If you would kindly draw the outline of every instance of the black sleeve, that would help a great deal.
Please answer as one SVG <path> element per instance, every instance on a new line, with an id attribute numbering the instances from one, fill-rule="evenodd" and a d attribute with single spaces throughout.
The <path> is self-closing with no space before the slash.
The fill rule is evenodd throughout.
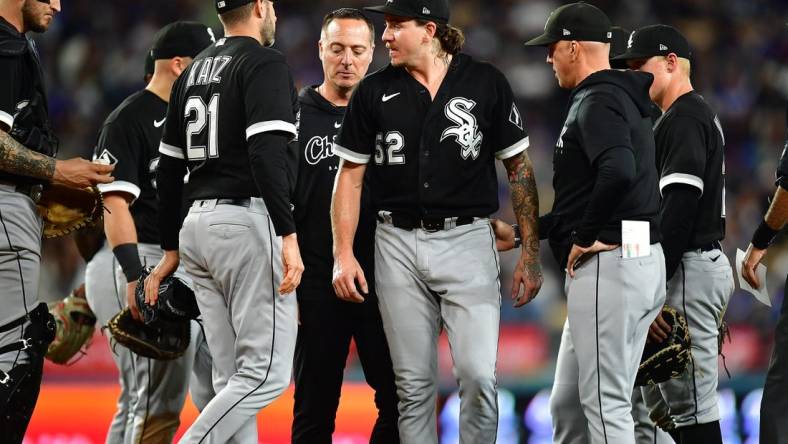
<path id="1" fill-rule="evenodd" d="M 786 112 L 786 141 L 780 158 L 776 176 L 777 178 L 777 185 L 787 190 L 788 190 L 788 109 Z"/>
<path id="2" fill-rule="evenodd" d="M 179 244 L 179 234 L 182 222 L 182 213 L 184 179 L 187 164 L 186 160 L 164 155 L 160 157 L 156 174 L 158 201 L 158 213 L 161 242 L 162 249 L 167 251 L 178 250 Z"/>
<path id="3" fill-rule="evenodd" d="M 622 106 L 612 94 L 597 91 L 585 98 L 578 112 L 578 122 L 583 147 L 588 158 L 596 172 L 595 185 L 583 218 L 576 230 L 573 241 L 579 246 L 586 247 L 593 244 L 602 228 L 606 224 L 619 203 L 614 197 L 631 184 L 636 175 L 636 164 L 630 136 L 629 126 L 625 118 Z"/>
<path id="4" fill-rule="evenodd" d="M 139 166 L 141 162 L 141 144 L 133 141 L 134 124 L 130 122 L 115 121 L 107 124 L 102 128 L 96 148 L 94 158 L 103 160 L 111 165 L 115 165 L 112 175 L 115 179 L 112 183 L 99 185 L 99 190 L 104 193 L 113 192 L 123 192 L 132 195 L 134 199 L 138 198 L 140 193 L 139 180 Z"/>
<path id="5" fill-rule="evenodd" d="M 683 253 L 689 249 L 689 243 L 692 235 L 701 193 L 697 187 L 686 184 L 676 184 L 665 189 L 661 206 L 661 223 L 662 239 L 661 243 L 665 256 L 667 276 L 667 280 L 671 279 L 681 261 Z"/>
<path id="6" fill-rule="evenodd" d="M 0 84 L 0 128 L 6 127 L 6 131 L 10 130 L 13 125 L 14 117 L 17 111 L 17 106 L 20 101 L 19 93 L 21 89 L 21 81 L 23 76 L 22 67 L 22 57 L 0 57 L 0 70 L 3 74 L 3 80 Z"/>
<path id="7" fill-rule="evenodd" d="M 582 220 L 575 232 L 573 240 L 576 245 L 583 247 L 589 247 L 595 242 L 600 231 L 609 220 L 620 201 L 614 197 L 619 195 L 622 189 L 627 189 L 635 179 L 636 173 L 636 164 L 634 155 L 631 149 L 618 146 L 606 150 L 596 157 L 594 164 L 596 171 L 596 181 Z"/>
<path id="8" fill-rule="evenodd" d="M 249 156 L 253 174 L 270 215 L 277 236 L 285 236 L 296 231 L 290 203 L 290 182 L 288 178 L 288 170 L 287 151 L 289 136 L 275 132 L 273 133 L 263 133 L 250 140 L 249 147 Z"/>
<path id="9" fill-rule="evenodd" d="M 350 162 L 358 164 L 368 164 L 374 149 L 376 136 L 370 87 L 362 80 L 354 92 L 348 105 L 342 125 L 334 144 L 334 150 L 337 155 Z"/>
<path id="10" fill-rule="evenodd" d="M 501 160 L 510 158 L 529 148 L 529 140 L 521 113 L 518 108 L 510 85 L 503 74 L 496 71 L 496 100 L 493 112 L 492 132 L 494 139 L 494 149 L 496 158 Z"/>
<path id="11" fill-rule="evenodd" d="M 291 209 L 291 173 L 290 142 L 297 138 L 296 113 L 294 106 L 294 85 L 288 66 L 282 61 L 274 61 L 252 67 L 243 78 L 246 91 L 245 99 L 248 150 L 252 173 L 269 212 L 277 235 L 282 236 L 296 232 Z"/>
<path id="12" fill-rule="evenodd" d="M 162 249 L 167 251 L 178 250 L 179 244 L 179 234 L 182 222 L 182 214 L 184 178 L 187 172 L 187 163 L 185 133 L 183 126 L 183 121 L 180 89 L 188 76 L 182 74 L 176 82 L 171 92 L 163 134 L 159 149 L 160 154 L 158 167 L 156 172 L 160 242 Z"/>
<path id="13" fill-rule="evenodd" d="M 668 126 L 659 141 L 664 147 L 665 154 L 663 158 L 659 184 L 660 190 L 664 196 L 665 188 L 673 184 L 683 184 L 692 186 L 698 189 L 702 195 L 704 187 L 703 178 L 706 170 L 708 128 L 698 119 L 691 116 L 678 114 L 672 117 Z"/>
<path id="14" fill-rule="evenodd" d="M 629 127 L 622 104 L 610 92 L 593 92 L 584 99 L 579 110 L 577 119 L 581 135 L 581 141 L 583 148 L 590 163 L 594 164 L 599 156 L 610 148 L 621 147 L 628 149 L 634 154 Z"/>

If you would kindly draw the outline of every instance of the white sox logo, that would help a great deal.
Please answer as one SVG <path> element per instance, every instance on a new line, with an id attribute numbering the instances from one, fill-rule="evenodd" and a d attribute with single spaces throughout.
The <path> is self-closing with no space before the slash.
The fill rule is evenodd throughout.
<path id="1" fill-rule="evenodd" d="M 466 161 L 470 156 L 475 160 L 480 154 L 481 146 L 483 135 L 478 129 L 477 121 L 471 110 L 475 107 L 476 102 L 472 100 L 460 97 L 455 97 L 446 105 L 445 112 L 446 117 L 458 126 L 448 128 L 442 132 L 440 142 L 450 136 L 454 136 L 461 149 L 461 156 Z"/>
<path id="2" fill-rule="evenodd" d="M 334 156 L 333 139 L 330 142 L 328 136 L 314 136 L 307 142 L 304 153 L 306 161 L 311 165 L 317 165 L 322 160 Z"/>

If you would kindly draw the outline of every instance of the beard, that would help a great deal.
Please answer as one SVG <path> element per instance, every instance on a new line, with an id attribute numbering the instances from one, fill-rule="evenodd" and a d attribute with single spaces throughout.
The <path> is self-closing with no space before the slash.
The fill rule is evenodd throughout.
<path id="1" fill-rule="evenodd" d="M 45 20 L 45 16 L 42 11 L 38 11 L 37 7 L 39 2 L 36 0 L 26 0 L 22 8 L 24 26 L 25 30 L 41 33 L 45 32 L 48 28 L 49 24 Z"/>
<path id="2" fill-rule="evenodd" d="M 275 23 L 271 18 L 269 13 L 264 21 L 260 31 L 261 39 L 263 46 L 270 47 L 274 45 L 275 39 Z"/>

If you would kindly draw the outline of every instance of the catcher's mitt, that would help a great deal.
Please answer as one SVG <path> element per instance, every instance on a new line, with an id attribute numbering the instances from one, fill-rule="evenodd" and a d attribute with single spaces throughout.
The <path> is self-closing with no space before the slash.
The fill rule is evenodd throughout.
<path id="1" fill-rule="evenodd" d="M 44 238 L 60 237 L 85 227 L 95 225 L 103 216 L 103 199 L 100 191 L 96 187 L 80 189 L 61 185 L 53 184 L 47 186 L 43 191 L 37 203 L 39 213 L 42 217 L 44 222 Z"/>
<path id="2" fill-rule="evenodd" d="M 690 359 L 690 340 L 688 327 L 685 318 L 673 308 L 665 306 L 660 313 L 667 324 L 672 327 L 668 337 L 660 343 L 648 342 L 644 349 L 635 383 L 636 386 L 660 383 L 679 376 L 684 372 Z"/>
<path id="3" fill-rule="evenodd" d="M 190 342 L 190 321 L 173 322 L 160 319 L 149 324 L 137 321 L 133 318 L 129 309 L 125 308 L 110 320 L 108 326 L 115 341 L 141 356 L 161 360 L 170 360 L 178 358 L 184 354 Z"/>
<path id="4" fill-rule="evenodd" d="M 46 356 L 50 360 L 58 364 L 67 364 L 72 357 L 88 345 L 90 340 L 93 336 L 97 319 L 84 296 L 79 296 L 76 290 L 73 294 L 60 301 L 51 304 L 49 310 L 56 322 L 56 331 L 55 338 L 49 345 Z"/>
<path id="5" fill-rule="evenodd" d="M 145 301 L 144 281 L 152 269 L 146 268 L 138 280 L 135 295 L 137 306 L 145 324 L 149 324 L 158 321 L 159 319 L 176 322 L 181 322 L 199 318 L 200 313 L 194 293 L 183 280 L 171 275 L 161 281 L 158 293 L 158 299 L 156 305 L 149 305 Z"/>

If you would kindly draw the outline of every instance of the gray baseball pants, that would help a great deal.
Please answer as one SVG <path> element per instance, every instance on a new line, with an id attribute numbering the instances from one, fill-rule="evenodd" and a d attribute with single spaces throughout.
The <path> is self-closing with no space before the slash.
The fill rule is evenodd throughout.
<path id="1" fill-rule="evenodd" d="M 129 350 L 110 341 L 113 359 L 119 370 L 120 393 L 116 412 L 110 425 L 106 439 L 106 444 L 171 442 L 180 422 L 180 415 L 188 389 L 191 388 L 192 399 L 199 410 L 212 398 L 210 353 L 198 322 L 192 321 L 191 342 L 184 356 L 172 361 L 160 361 L 136 355 Z M 126 279 L 109 246 L 105 244 L 87 265 L 85 280 L 86 297 L 101 326 L 105 326 L 112 317 L 127 306 L 126 295 Z M 158 245 L 138 244 L 141 262 L 147 266 L 154 266 L 160 259 L 163 253 Z M 190 280 L 179 271 L 179 276 Z"/>
<path id="2" fill-rule="evenodd" d="M 233 442 L 246 444 L 258 442 L 256 414 L 285 391 L 290 382 L 297 331 L 297 303 L 295 293 L 279 295 L 277 289 L 283 277 L 281 237 L 277 237 L 262 198 L 252 198 L 249 207 L 216 203 L 216 199 L 195 201 L 184 222 L 180 235 L 180 248 L 183 265 L 194 282 L 197 301 L 203 317 L 206 336 L 213 359 L 213 384 L 216 394 L 179 442 L 214 444 Z"/>
<path id="3" fill-rule="evenodd" d="M 717 387 L 718 383 L 718 373 L 719 331 L 727 305 L 734 288 L 733 273 L 728 259 L 720 249 L 705 252 L 697 251 L 684 252 L 680 266 L 668 284 L 666 305 L 674 308 L 685 316 L 689 328 L 692 358 L 685 371 L 680 377 L 658 384 L 659 390 L 644 391 L 643 396 L 649 409 L 667 410 L 676 427 L 707 423 L 719 420 Z"/>
<path id="4" fill-rule="evenodd" d="M 465 444 L 487 444 L 495 442 L 498 422 L 496 368 L 499 331 L 500 303 L 499 265 L 494 236 L 488 219 L 479 219 L 474 223 L 436 232 L 428 232 L 422 229 L 404 230 L 387 223 L 378 224 L 376 232 L 376 286 L 383 323 L 392 358 L 399 398 L 399 423 L 400 439 L 403 444 L 437 444 L 436 405 L 438 382 L 437 340 L 442 328 L 447 332 L 454 365 L 453 371 L 460 385 L 460 443 Z"/>
<path id="5" fill-rule="evenodd" d="M 561 339 L 553 388 L 550 401 L 555 443 L 635 444 L 635 434 L 631 400 L 635 378 L 649 327 L 665 301 L 665 264 L 661 246 L 653 243 L 650 256 L 624 259 L 620 248 L 595 255 L 575 270 L 575 278 L 566 277 L 565 286 L 568 302 L 568 313 Z"/>

